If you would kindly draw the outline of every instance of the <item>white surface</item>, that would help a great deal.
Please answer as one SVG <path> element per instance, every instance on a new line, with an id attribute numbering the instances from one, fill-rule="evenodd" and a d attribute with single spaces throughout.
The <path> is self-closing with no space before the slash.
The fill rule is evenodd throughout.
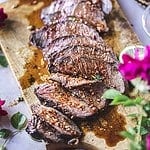
<path id="1" fill-rule="evenodd" d="M 150 44 L 150 38 L 144 31 L 142 24 L 142 16 L 144 11 L 144 7 L 143 9 L 136 1 L 132 0 L 118 0 L 119 4 L 120 2 L 121 7 L 123 10 L 130 23 L 131 24 L 133 25 L 133 29 L 138 36 L 141 41 L 144 44 L 142 45 L 146 45 Z"/>
<path id="2" fill-rule="evenodd" d="M 9 117 L 14 113 L 18 111 L 22 112 L 22 113 L 26 114 L 27 117 L 29 117 L 28 109 L 27 108 L 25 103 L 23 102 L 20 103 L 16 106 L 9 108 L 8 106 L 9 102 L 14 100 L 15 99 L 19 96 L 20 96 L 20 91 L 14 78 L 9 68 L 0 68 L 0 98 L 7 100 L 6 104 L 4 108 L 8 111 L 9 115 L 7 116 Z M 142 24 L 142 16 L 144 9 L 139 6 L 134 0 L 118 0 L 121 6 L 130 22 L 133 26 L 133 30 L 138 34 L 140 40 L 142 41 L 144 45 L 150 44 L 150 39 L 146 34 L 143 29 Z M 43 143 L 39 143 L 32 141 L 28 135 L 24 132 L 22 134 L 18 135 L 14 138 L 12 140 L 8 145 L 7 149 L 10 150 L 44 150 L 45 148 L 44 144 Z M 10 127 L 10 125 L 8 123 L 8 118 L 4 119 L 3 117 L 0 121 L 0 128 L 6 127 Z M 0 143 L 2 143 L 2 140 L 0 140 Z"/>
<path id="3" fill-rule="evenodd" d="M 7 68 L 1 68 L 0 66 L 0 98 L 6 100 L 6 103 L 3 108 L 8 111 L 8 115 L 9 116 L 0 118 L 0 129 L 4 128 L 8 128 L 14 130 L 10 124 L 9 122 L 10 122 L 9 120 L 12 115 L 13 114 L 19 111 L 20 112 L 24 114 L 29 118 L 30 116 L 28 109 L 25 103 L 24 102 L 20 102 L 18 105 L 11 107 L 9 107 L 11 101 L 12 101 L 18 98 L 21 94 L 16 82 L 11 72 L 9 67 Z M 45 144 L 40 142 L 33 141 L 25 131 L 23 131 L 23 132 L 17 135 L 9 142 L 7 146 L 7 150 L 35 150 L 35 146 L 36 148 L 36 150 L 44 150 L 45 148 Z M 0 138 L 0 144 L 4 143 L 3 142 L 2 138 L 1 140 Z"/>

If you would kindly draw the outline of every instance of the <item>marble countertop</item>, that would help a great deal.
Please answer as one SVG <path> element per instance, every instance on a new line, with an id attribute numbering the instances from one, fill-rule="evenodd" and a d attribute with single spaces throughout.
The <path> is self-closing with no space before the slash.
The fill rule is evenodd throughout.
<path id="1" fill-rule="evenodd" d="M 8 111 L 8 117 L 1 118 L 0 123 L 0 129 L 4 127 L 7 128 L 11 128 L 9 121 L 10 116 L 18 111 L 22 112 L 23 113 L 29 118 L 30 116 L 28 109 L 25 103 L 26 102 L 21 102 L 17 105 L 12 107 L 9 107 L 10 102 L 16 99 L 20 96 L 21 96 L 21 93 L 16 81 L 9 67 L 9 66 L 6 68 L 0 67 L 0 98 L 1 98 L 7 101 L 3 108 Z M 118 0 L 120 4 L 120 5 L 133 28 L 133 29 L 137 34 L 143 45 L 148 45 L 150 42 L 150 38 L 144 31 L 142 25 L 142 17 L 144 9 L 140 6 L 133 0 L 127 0 L 129 1 L 122 0 Z M 27 150 L 31 149 L 31 150 L 36 148 L 36 150 L 43 150 L 46 148 L 45 147 L 44 143 L 40 143 L 32 140 L 27 134 L 25 131 L 16 136 L 8 143 L 7 148 L 9 150 Z M 3 142 L 0 138 L 0 144 Z M 3 1 L 5 0 L 1 0 Z"/>

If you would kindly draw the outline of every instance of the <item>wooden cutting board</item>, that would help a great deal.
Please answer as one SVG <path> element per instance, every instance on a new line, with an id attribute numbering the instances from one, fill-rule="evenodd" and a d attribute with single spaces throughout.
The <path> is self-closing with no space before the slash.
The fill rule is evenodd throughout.
<path id="1" fill-rule="evenodd" d="M 8 15 L 8 18 L 6 22 L 4 27 L 0 29 L 0 44 L 2 49 L 5 54 L 13 72 L 17 80 L 25 100 L 30 109 L 31 104 L 38 102 L 37 98 L 34 94 L 34 89 L 36 85 L 44 82 L 47 78 L 49 74 L 46 68 L 46 64 L 43 60 L 42 56 L 41 51 L 33 47 L 29 46 L 28 41 L 29 43 L 29 36 L 31 32 L 29 29 L 30 25 L 34 25 L 39 28 L 42 24 L 39 18 L 40 10 L 44 6 L 48 4 L 48 0 L 40 1 L 36 4 L 35 4 L 31 5 L 31 0 L 20 1 L 16 0 L 9 0 L 9 1 L 0 5 L 0 7 L 3 7 Z M 128 140 L 119 139 L 123 141 L 117 142 L 120 140 L 112 141 L 118 136 L 114 133 L 120 129 L 117 129 L 117 125 L 121 119 L 133 110 L 126 110 L 120 106 L 117 111 L 121 113 L 122 115 L 116 113 L 116 109 L 110 111 L 99 122 L 99 124 L 94 123 L 91 130 L 83 125 L 80 127 L 85 131 L 85 135 L 83 141 L 84 141 L 95 146 L 100 150 L 105 150 L 109 149 L 116 150 L 124 150 L 128 149 Z M 116 0 L 113 0 L 113 10 L 111 14 L 107 19 L 110 30 L 109 32 L 103 35 L 104 38 L 109 44 L 113 49 L 117 56 L 121 50 L 127 46 L 140 44 L 140 43 L 136 36 L 133 32 L 119 6 Z M 111 125 L 111 121 L 116 123 L 112 125 L 112 129 L 109 134 L 110 135 L 105 136 L 98 134 L 93 126 L 99 127 L 99 125 L 106 124 Z M 131 122 L 126 117 L 127 126 L 131 126 Z M 103 138 L 100 137 L 105 137 L 105 141 Z M 107 125 L 106 127 L 106 133 L 107 131 Z M 36 1 L 32 2 L 36 3 Z M 124 123 L 124 121 L 121 122 Z"/>

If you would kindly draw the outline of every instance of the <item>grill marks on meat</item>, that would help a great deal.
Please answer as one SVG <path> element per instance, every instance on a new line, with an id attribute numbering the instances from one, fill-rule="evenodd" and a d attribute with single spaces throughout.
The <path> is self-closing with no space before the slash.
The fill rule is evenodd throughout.
<path id="1" fill-rule="evenodd" d="M 75 35 L 79 35 L 87 37 L 89 37 L 94 40 L 99 41 L 103 40 L 102 39 L 99 35 L 99 33 L 92 27 L 88 25 L 83 23 L 82 20 L 76 19 L 78 18 L 67 17 L 64 21 L 53 24 L 52 24 L 49 26 L 45 26 L 40 29 L 35 30 L 31 35 L 30 38 L 30 43 L 33 45 L 37 46 L 39 48 L 43 49 L 47 47 L 52 41 L 56 39 L 64 36 Z"/>
<path id="2" fill-rule="evenodd" d="M 103 56 L 103 59 L 109 63 L 112 63 L 117 62 L 117 59 L 111 48 L 105 43 L 101 37 L 99 37 L 99 41 L 93 40 L 92 38 L 79 35 L 72 35 L 70 36 L 66 36 L 58 38 L 57 39 L 52 41 L 46 48 L 42 50 L 45 60 L 49 61 L 49 57 L 53 57 L 54 56 L 58 53 L 60 53 L 65 49 L 71 46 L 73 47 L 74 46 L 78 45 L 83 46 L 87 46 L 92 48 L 96 48 L 100 50 L 98 51 L 101 51 L 101 55 Z"/>
<path id="3" fill-rule="evenodd" d="M 75 77 L 79 76 L 85 79 L 90 79 L 92 80 L 94 75 L 94 77 L 98 75 L 100 76 L 102 81 L 103 81 L 108 88 L 113 87 L 121 91 L 125 90 L 124 89 L 124 82 L 123 82 L 121 74 L 117 71 L 117 63 L 114 61 L 113 63 L 109 63 L 107 60 L 107 56 L 109 56 L 107 53 L 99 49 L 82 46 L 76 45 L 77 46 L 69 47 L 54 55 L 54 57 L 50 56 L 53 58 L 49 58 L 49 68 L 50 72 L 60 72 L 60 73 L 69 75 Z M 118 83 L 116 81 L 117 77 L 119 81 L 120 80 L 121 83 Z M 117 86 L 120 85 L 122 86 Z"/>
<path id="4" fill-rule="evenodd" d="M 68 89 L 78 88 L 78 87 L 82 86 L 86 87 L 87 86 L 91 86 L 96 83 L 101 81 L 95 80 L 88 80 L 80 77 L 78 78 L 71 77 L 68 75 L 63 74 L 59 73 L 51 73 L 51 75 L 49 79 L 53 81 L 55 81 L 59 83 L 64 87 Z"/>
<path id="5" fill-rule="evenodd" d="M 31 106 L 31 107 L 33 114 L 31 119 L 28 124 L 27 131 L 29 133 L 34 136 L 34 134 L 38 135 L 43 139 L 44 139 L 49 142 L 63 142 L 67 143 L 72 141 L 69 141 L 75 139 L 78 141 L 82 134 L 79 128 L 75 125 L 73 121 L 72 121 L 57 110 L 50 107 L 46 107 L 38 104 L 35 104 Z"/>
<path id="6" fill-rule="evenodd" d="M 102 1 L 98 1 L 100 2 L 98 3 L 93 4 L 92 1 L 72 0 L 56 0 L 58 1 L 53 1 L 51 5 L 43 10 L 41 16 L 42 19 L 45 24 L 51 24 L 54 22 L 58 22 L 58 20 L 63 20 L 68 16 L 74 16 L 78 18 L 81 18 L 85 23 L 87 22 L 96 28 L 101 32 L 102 31 L 107 31 L 108 29 L 104 18 L 104 14 L 102 10 Z"/>
<path id="7" fill-rule="evenodd" d="M 108 27 L 107 26 L 104 18 L 104 14 L 101 9 L 101 8 L 95 5 L 94 5 L 89 1 L 81 1 L 75 9 L 73 14 L 71 15 L 74 16 L 78 17 L 80 18 L 87 22 L 96 28 L 97 28 L 97 29 L 99 32 L 108 31 Z"/>
<path id="8" fill-rule="evenodd" d="M 73 117 L 84 118 L 88 116 L 91 116 L 97 112 L 97 109 L 92 103 L 88 104 L 84 102 L 81 98 L 76 97 L 72 95 L 71 94 L 71 93 L 66 91 L 63 87 L 61 87 L 59 83 L 55 82 L 51 82 L 39 86 L 35 89 L 35 93 L 41 102 L 42 104 L 47 106 L 52 107 L 59 110 L 60 111 L 69 116 L 72 118 Z"/>
<path id="9" fill-rule="evenodd" d="M 106 107 L 107 103 L 105 99 L 102 98 L 102 96 L 104 92 L 107 88 L 101 81 L 100 83 L 98 82 L 96 83 L 91 86 L 81 86 L 77 88 L 73 89 L 70 90 L 70 92 L 74 95 L 83 99 L 86 103 L 90 104 L 92 103 L 95 107 L 96 105 L 97 109 L 101 111 L 102 110 Z"/>
<path id="10" fill-rule="evenodd" d="M 52 128 L 52 126 L 51 126 L 40 117 L 36 114 L 32 114 L 31 118 L 28 122 L 28 125 L 26 129 L 27 133 L 31 135 L 33 138 L 44 139 L 44 141 L 49 142 L 47 143 L 59 142 L 63 142 L 67 143 L 66 142 L 65 140 L 61 138 L 61 134 L 59 132 L 58 133 L 56 129 Z"/>
<path id="11" fill-rule="evenodd" d="M 81 135 L 81 133 L 79 129 L 71 120 L 61 113 L 55 109 L 50 107 L 46 107 L 41 105 L 36 104 L 38 105 L 32 105 L 31 108 L 32 112 L 36 114 L 46 122 L 49 123 L 49 124 L 63 135 L 74 136 L 74 137 L 78 136 L 77 137 Z"/>

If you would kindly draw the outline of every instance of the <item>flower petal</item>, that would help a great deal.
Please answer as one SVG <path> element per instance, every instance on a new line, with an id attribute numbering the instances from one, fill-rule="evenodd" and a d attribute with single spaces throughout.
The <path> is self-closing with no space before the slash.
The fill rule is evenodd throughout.
<path id="1" fill-rule="evenodd" d="M 0 116 L 4 116 L 8 114 L 7 111 L 0 109 Z"/>
<path id="2" fill-rule="evenodd" d="M 134 60 L 131 56 L 127 54 L 123 54 L 122 57 L 123 62 L 126 63 L 127 63 Z"/>
<path id="3" fill-rule="evenodd" d="M 146 137 L 146 150 L 150 150 L 150 135 L 149 133 Z"/>
<path id="4" fill-rule="evenodd" d="M 4 13 L 3 8 L 0 8 L 0 27 L 4 25 L 5 18 L 6 20 L 7 18 L 8 17 L 6 13 Z"/>
<path id="5" fill-rule="evenodd" d="M 0 99 L 0 106 L 4 105 L 5 101 Z"/>
<path id="6" fill-rule="evenodd" d="M 134 54 L 135 55 L 131 57 L 129 54 L 123 54 L 122 56 L 123 62 L 123 64 L 120 64 L 118 69 L 125 78 L 127 80 L 131 80 L 136 78 L 139 77 L 144 81 L 150 85 L 150 45 L 148 46 L 146 46 L 144 50 L 144 56 L 142 51 L 142 54 L 140 50 L 141 49 L 136 49 Z M 140 56 L 143 55 L 142 57 Z"/>
<path id="7" fill-rule="evenodd" d="M 131 80 L 137 77 L 141 74 L 142 69 L 140 64 L 139 63 L 135 61 L 134 63 L 120 64 L 119 66 L 119 70 L 121 73 L 121 74 L 126 78 L 124 79 Z M 137 65 L 138 64 L 140 65 Z"/>
<path id="8" fill-rule="evenodd" d="M 146 46 L 145 51 L 145 58 L 149 58 L 150 60 L 150 45 L 148 46 Z"/>
<path id="9" fill-rule="evenodd" d="M 2 8 L 0 8 L 0 22 L 2 22 L 7 18 L 7 14 L 5 12 L 4 14 L 4 9 Z"/>

